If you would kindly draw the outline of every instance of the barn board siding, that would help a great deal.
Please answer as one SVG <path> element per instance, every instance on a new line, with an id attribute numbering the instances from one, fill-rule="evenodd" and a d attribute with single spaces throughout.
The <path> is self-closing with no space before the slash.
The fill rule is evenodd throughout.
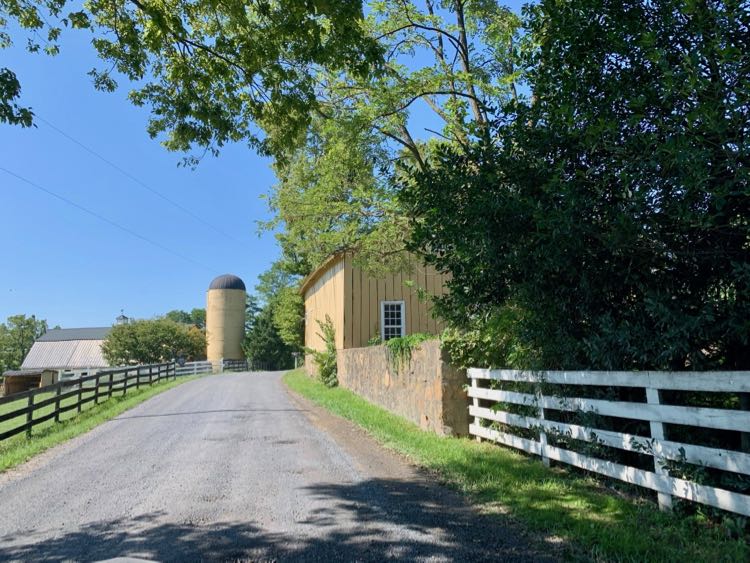
<path id="1" fill-rule="evenodd" d="M 336 328 L 336 342 L 337 348 L 343 348 L 343 335 L 342 328 L 344 324 L 343 302 L 344 292 L 344 260 L 338 260 L 330 265 L 329 269 L 323 273 L 320 277 L 305 293 L 305 343 L 307 347 L 317 350 L 322 350 L 324 346 L 323 340 L 316 335 L 320 331 L 317 321 L 325 322 L 326 314 L 330 316 Z"/>
<path id="2" fill-rule="evenodd" d="M 443 324 L 433 319 L 429 311 L 432 303 L 418 299 L 418 287 L 433 295 L 439 295 L 445 292 L 447 277 L 438 273 L 431 267 L 422 266 L 418 259 L 412 259 L 412 272 L 391 274 L 375 279 L 355 265 L 351 258 L 342 255 L 336 260 L 330 260 L 304 290 L 305 312 L 305 345 L 316 350 L 323 349 L 323 341 L 316 335 L 319 331 L 317 320 L 323 321 L 327 313 L 334 322 L 337 349 L 366 346 L 371 337 L 380 334 L 380 309 L 382 301 L 405 301 L 405 313 L 406 333 L 427 332 L 435 334 L 442 330 Z M 414 280 L 414 287 L 405 286 L 406 280 Z"/>

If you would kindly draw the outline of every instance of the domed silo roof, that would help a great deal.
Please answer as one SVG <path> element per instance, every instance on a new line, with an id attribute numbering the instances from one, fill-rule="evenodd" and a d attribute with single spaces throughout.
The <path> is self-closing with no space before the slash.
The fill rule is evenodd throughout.
<path id="1" fill-rule="evenodd" d="M 245 291 L 246 287 L 243 281 L 237 276 L 230 274 L 226 274 L 217 277 L 212 281 L 209 287 L 209 290 L 218 289 L 237 289 Z"/>

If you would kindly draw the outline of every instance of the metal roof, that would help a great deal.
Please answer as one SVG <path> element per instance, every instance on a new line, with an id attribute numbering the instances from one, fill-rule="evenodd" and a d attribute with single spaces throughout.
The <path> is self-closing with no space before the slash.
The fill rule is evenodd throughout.
<path id="1" fill-rule="evenodd" d="M 36 340 L 38 342 L 54 342 L 63 341 L 86 340 L 104 340 L 111 330 L 111 327 L 94 327 L 90 328 L 82 328 L 54 329 L 50 330 Z"/>
<path id="2" fill-rule="evenodd" d="M 243 281 L 237 276 L 230 274 L 226 274 L 217 277 L 212 281 L 209 287 L 209 290 L 218 289 L 233 289 L 246 290 L 246 287 Z"/>
<path id="3" fill-rule="evenodd" d="M 21 365 L 21 369 L 39 369 L 43 368 L 64 369 L 93 368 L 101 368 L 108 367 L 108 362 L 104 359 L 101 348 L 103 340 L 69 340 L 47 341 L 40 339 L 35 342 Z"/>
<path id="4" fill-rule="evenodd" d="M 43 375 L 45 369 L 30 369 L 26 370 L 8 370 L 1 374 L 5 377 L 32 376 Z"/>

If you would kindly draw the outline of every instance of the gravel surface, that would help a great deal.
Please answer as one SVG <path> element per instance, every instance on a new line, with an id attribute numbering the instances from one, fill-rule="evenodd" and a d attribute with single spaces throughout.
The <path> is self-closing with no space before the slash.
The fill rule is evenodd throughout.
<path id="1" fill-rule="evenodd" d="M 454 493 L 440 486 L 391 453 L 385 451 L 354 426 L 288 394 L 276 373 L 245 373 L 202 378 L 162 393 L 111 421 L 0 476 L 0 560 L 100 560 L 126 558 L 166 561 L 209 560 L 290 561 L 380 561 L 387 559 L 438 561 L 520 560 L 552 560 L 560 545 L 521 533 L 517 526 L 477 514 Z"/>

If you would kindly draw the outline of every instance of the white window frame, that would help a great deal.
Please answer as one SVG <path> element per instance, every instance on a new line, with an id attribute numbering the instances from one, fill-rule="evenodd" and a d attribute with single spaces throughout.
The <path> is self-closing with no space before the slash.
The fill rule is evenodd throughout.
<path id="1" fill-rule="evenodd" d="M 400 305 L 401 311 L 401 337 L 405 336 L 406 332 L 406 318 L 405 301 L 401 300 L 399 301 L 381 301 L 380 306 L 380 326 L 381 340 L 385 343 L 385 305 Z M 389 325 L 390 327 L 394 325 Z"/>

